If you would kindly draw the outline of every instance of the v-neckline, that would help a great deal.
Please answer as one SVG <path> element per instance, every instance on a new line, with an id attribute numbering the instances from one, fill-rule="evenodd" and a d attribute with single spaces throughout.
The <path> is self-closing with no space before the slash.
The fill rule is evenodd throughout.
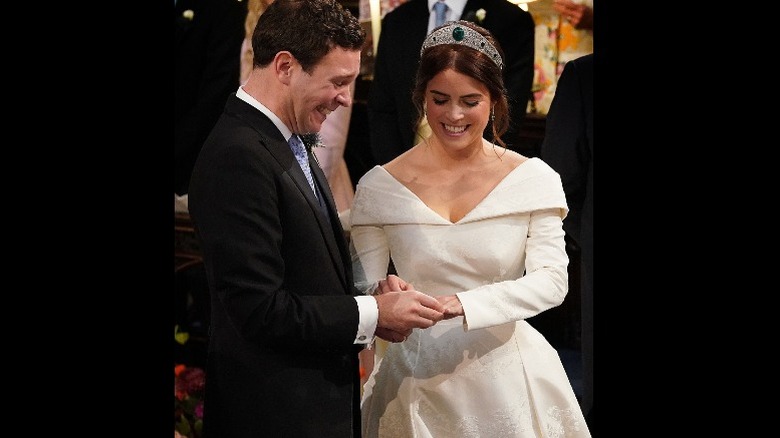
<path id="1" fill-rule="evenodd" d="M 377 165 L 380 169 L 405 191 L 407 192 L 430 212 L 450 225 L 456 225 L 463 222 L 467 218 L 475 211 L 479 209 L 491 196 L 500 187 L 515 173 L 526 163 L 534 158 L 533 157 L 526 160 L 514 168 L 497 183 L 476 205 L 457 221 L 454 222 L 446 218 L 437 212 L 426 203 L 414 192 L 401 182 L 381 165 Z"/>

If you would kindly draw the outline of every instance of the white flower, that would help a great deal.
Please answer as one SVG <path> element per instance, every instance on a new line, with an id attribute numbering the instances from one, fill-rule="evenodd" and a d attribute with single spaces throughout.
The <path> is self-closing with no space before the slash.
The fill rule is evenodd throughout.
<path id="1" fill-rule="evenodd" d="M 485 18 L 486 14 L 486 10 L 482 8 L 477 10 L 475 15 L 478 23 L 481 24 Z"/>
<path id="2" fill-rule="evenodd" d="M 194 15 L 194 11 L 189 9 L 183 12 L 183 17 L 190 21 L 193 19 Z"/>

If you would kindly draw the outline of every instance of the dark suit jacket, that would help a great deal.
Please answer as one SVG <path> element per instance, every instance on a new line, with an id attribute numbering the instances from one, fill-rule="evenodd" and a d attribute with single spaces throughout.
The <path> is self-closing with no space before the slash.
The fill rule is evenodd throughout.
<path id="1" fill-rule="evenodd" d="M 222 115 L 204 145 L 193 172 L 189 195 L 190 213 L 201 243 L 211 298 L 211 328 L 206 374 L 205 414 L 204 425 L 208 438 L 286 437 L 356 437 L 360 436 L 358 347 L 353 344 L 359 321 L 350 257 L 326 177 L 309 152 L 314 179 L 320 187 L 328 216 L 321 208 L 284 137 L 264 114 L 231 94 Z"/>
<path id="2" fill-rule="evenodd" d="M 240 51 L 244 36 L 244 22 L 247 12 L 247 1 L 227 0 L 178 0 L 174 8 L 175 43 L 174 48 L 174 96 L 175 114 L 174 131 L 175 153 L 175 193 L 182 195 L 187 193 L 191 172 L 203 142 L 221 113 L 228 95 L 238 89 L 240 73 Z M 182 13 L 190 9 L 194 14 L 191 20 L 186 19 Z"/>
<path id="3" fill-rule="evenodd" d="M 541 148 L 541 158 L 560 174 L 570 211 L 563 224 L 565 230 L 579 246 L 581 251 L 581 293 L 582 329 L 581 333 L 583 366 L 583 412 L 587 417 L 593 402 L 593 207 L 593 75 L 594 55 L 590 54 L 567 62 L 557 84 L 555 95 L 547 115 L 545 136 Z"/>
<path id="4" fill-rule="evenodd" d="M 374 68 L 374 76 L 369 94 L 368 105 L 370 145 L 376 164 L 384 164 L 415 145 L 415 126 L 413 126 L 417 113 L 412 101 L 412 92 L 422 44 L 427 34 L 429 12 L 426 0 L 410 0 L 386 14 L 383 19 Z M 464 8 L 463 17 L 481 8 L 486 10 L 486 16 L 481 26 L 490 31 L 498 41 L 504 52 L 504 78 L 510 100 L 511 131 L 502 137 L 511 149 L 516 143 L 517 130 L 525 114 L 533 79 L 534 43 L 535 27 L 530 14 L 505 0 L 469 0 Z M 486 130 L 486 138 L 492 138 L 492 133 Z"/>

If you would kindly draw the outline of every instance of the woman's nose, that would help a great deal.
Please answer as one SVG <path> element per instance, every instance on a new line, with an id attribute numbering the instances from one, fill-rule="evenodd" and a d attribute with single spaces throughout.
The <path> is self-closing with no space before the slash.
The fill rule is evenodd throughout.
<path id="1" fill-rule="evenodd" d="M 448 112 L 449 117 L 454 121 L 460 120 L 464 116 L 464 112 L 459 105 L 452 105 L 449 110 Z"/>

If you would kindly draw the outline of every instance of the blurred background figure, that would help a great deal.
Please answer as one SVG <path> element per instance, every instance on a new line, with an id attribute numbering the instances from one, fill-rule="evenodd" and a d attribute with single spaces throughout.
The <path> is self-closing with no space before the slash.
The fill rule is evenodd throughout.
<path id="1" fill-rule="evenodd" d="M 247 12 L 246 3 L 240 0 L 175 0 L 174 13 L 175 38 L 174 49 L 174 99 L 175 113 L 174 132 L 175 154 L 174 188 L 175 212 L 188 215 L 188 196 L 190 177 L 197 157 L 205 140 L 224 108 L 228 95 L 236 91 L 239 85 L 240 53 L 244 32 L 244 20 Z M 202 263 L 177 266 L 175 277 L 175 319 L 178 331 L 188 333 L 190 341 L 184 344 L 174 343 L 174 354 L 177 362 L 197 366 L 204 366 L 206 354 L 205 343 L 209 320 L 209 299 L 205 274 Z"/>
<path id="2" fill-rule="evenodd" d="M 247 12 L 246 3 L 238 0 L 176 0 L 174 10 L 175 37 L 174 56 L 174 91 L 175 113 L 174 133 L 175 151 L 175 194 L 181 196 L 188 192 L 191 173 L 196 159 L 203 143 L 222 111 L 229 94 L 239 87 L 240 52 L 244 34 L 244 21 Z"/>
<path id="3" fill-rule="evenodd" d="M 345 107 L 341 106 L 331 113 L 323 123 L 319 135 L 322 141 L 323 147 L 315 147 L 313 151 L 329 183 L 343 227 L 348 230 L 349 221 L 346 219 L 354 197 L 354 187 L 344 158 L 352 112 L 352 107 Z M 353 82 L 350 88 L 350 92 L 354 100 L 355 90 L 355 83 Z"/>
<path id="4" fill-rule="evenodd" d="M 563 222 L 564 231 L 580 247 L 581 329 L 581 349 L 583 369 L 581 406 L 591 431 L 595 431 L 593 416 L 593 152 L 593 69 L 594 55 L 590 54 L 570 61 L 565 66 L 558 83 L 556 93 L 547 116 L 546 132 L 541 149 L 541 158 L 560 174 L 570 213 Z"/>
<path id="5" fill-rule="evenodd" d="M 248 9 L 244 23 L 244 38 L 241 46 L 240 69 L 240 83 L 245 84 L 253 67 L 253 52 L 251 42 L 251 37 L 255 26 L 259 17 L 274 0 L 247 0 L 248 5 Z"/>
<path id="6" fill-rule="evenodd" d="M 592 0 L 579 0 L 575 2 L 571 0 L 553 0 L 553 7 L 561 16 L 564 19 L 576 29 L 581 30 L 593 30 L 593 17 Z"/>
<path id="7" fill-rule="evenodd" d="M 593 7 L 593 0 L 538 0 L 528 4 L 528 9 L 534 19 L 536 25 L 533 94 L 533 106 L 529 111 L 546 116 L 555 93 L 556 84 L 566 63 L 570 60 L 594 52 Z"/>

